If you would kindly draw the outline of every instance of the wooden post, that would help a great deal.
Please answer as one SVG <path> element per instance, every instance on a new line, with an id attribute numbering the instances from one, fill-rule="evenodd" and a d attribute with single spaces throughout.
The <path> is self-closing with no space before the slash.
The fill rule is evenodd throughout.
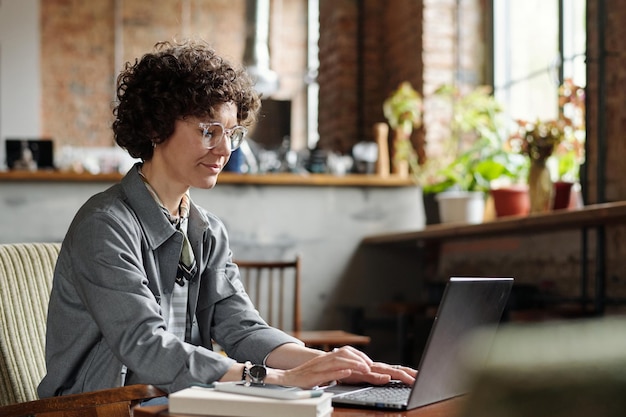
<path id="1" fill-rule="evenodd" d="M 374 137 L 378 147 L 378 158 L 376 164 L 376 172 L 379 176 L 388 177 L 390 173 L 390 166 L 389 143 L 388 137 L 389 133 L 389 126 L 385 123 L 376 123 L 374 126 Z"/>

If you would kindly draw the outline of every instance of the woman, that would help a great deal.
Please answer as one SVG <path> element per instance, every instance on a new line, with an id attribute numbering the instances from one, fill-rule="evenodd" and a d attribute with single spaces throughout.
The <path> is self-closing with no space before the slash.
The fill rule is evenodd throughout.
<path id="1" fill-rule="evenodd" d="M 265 382 L 309 388 L 333 380 L 385 383 L 392 378 L 413 383 L 415 370 L 374 362 L 361 352 L 348 346 L 328 353 L 304 347 L 300 341 L 266 324 L 253 307 L 240 281 L 238 269 L 232 260 L 226 229 L 218 218 L 192 203 L 189 197 L 189 187 L 211 189 L 230 156 L 244 138 L 247 129 L 254 121 L 261 102 L 242 68 L 234 68 L 203 42 L 191 41 L 180 43 L 159 43 L 153 52 L 125 68 L 119 76 L 113 129 L 116 142 L 134 157 L 141 159 L 117 185 L 92 197 L 78 212 L 66 235 L 57 262 L 48 313 L 46 356 L 48 372 L 38 387 L 40 398 L 138 383 L 150 383 L 170 393 L 194 384 L 260 378 Z M 212 351 L 212 339 L 226 350 L 228 357 Z"/>

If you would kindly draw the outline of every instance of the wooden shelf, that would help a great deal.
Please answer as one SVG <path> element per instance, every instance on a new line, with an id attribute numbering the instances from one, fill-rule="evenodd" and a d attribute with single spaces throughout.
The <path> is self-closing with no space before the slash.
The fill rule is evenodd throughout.
<path id="1" fill-rule="evenodd" d="M 414 186 L 410 179 L 393 175 L 386 177 L 375 175 L 350 174 L 343 176 L 336 176 L 328 174 L 302 174 L 280 173 L 258 174 L 240 174 L 229 172 L 222 172 L 218 178 L 218 184 L 265 185 L 292 186 L 319 186 L 358 187 L 399 187 Z M 55 171 L 2 171 L 0 175 L 0 182 L 35 181 L 82 182 L 117 182 L 124 176 L 118 173 L 104 174 L 97 174 Z"/>
<path id="2" fill-rule="evenodd" d="M 395 244 L 412 243 L 419 241 L 442 241 L 466 238 L 495 237 L 514 234 L 533 234 L 563 230 L 576 230 L 588 227 L 599 226 L 614 223 L 626 223 L 626 201 L 589 205 L 579 209 L 569 210 L 558 210 L 550 212 L 519 217 L 506 217 L 479 224 L 442 224 L 430 225 L 422 230 L 368 236 L 363 239 L 363 243 L 370 244 Z"/>
<path id="3" fill-rule="evenodd" d="M 99 174 L 81 173 L 65 171 L 49 171 L 45 170 L 35 171 L 4 171 L 0 172 L 0 182 L 26 182 L 30 181 L 37 182 L 43 181 L 70 182 L 114 182 L 119 181 L 122 177 L 122 175 L 117 173 L 105 174 Z"/>
<path id="4" fill-rule="evenodd" d="M 327 174 L 302 174 L 280 173 L 258 174 L 240 174 L 225 172 L 218 177 L 218 183 L 264 185 L 285 185 L 308 186 L 353 186 L 376 187 L 387 187 L 414 186 L 410 179 L 393 175 L 386 177 L 375 175 L 349 174 L 342 176 L 338 176 Z"/>
<path id="5" fill-rule="evenodd" d="M 587 312 L 587 301 L 592 300 L 588 293 L 588 268 L 590 247 L 587 243 L 587 229 L 595 229 L 597 241 L 595 245 L 595 270 L 593 302 L 594 306 L 594 314 L 603 314 L 607 303 L 623 303 L 624 300 L 606 298 L 606 243 L 605 226 L 613 224 L 626 224 L 626 201 L 589 205 L 579 209 L 569 210 L 560 210 L 539 214 L 534 214 L 522 217 L 507 217 L 480 224 L 445 224 L 431 225 L 422 230 L 366 236 L 362 241 L 363 244 L 411 247 L 417 251 L 416 259 L 422 269 L 426 268 L 422 253 L 425 246 L 435 247 L 438 252 L 441 242 L 465 239 L 492 238 L 507 236 L 533 235 L 566 230 L 575 230 L 580 231 L 582 258 L 580 262 L 580 283 L 581 293 L 579 299 L 582 308 Z"/>

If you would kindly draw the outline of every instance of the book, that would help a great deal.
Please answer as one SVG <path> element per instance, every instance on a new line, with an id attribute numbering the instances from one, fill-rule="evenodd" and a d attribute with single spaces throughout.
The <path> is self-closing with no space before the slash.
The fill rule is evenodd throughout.
<path id="1" fill-rule="evenodd" d="M 237 417 L 324 417 L 331 416 L 333 409 L 331 400 L 334 394 L 325 393 L 318 397 L 311 398 L 286 400 L 262 397 L 254 395 L 248 395 L 219 391 L 213 388 L 199 387 L 192 387 L 169 394 L 169 413 L 174 414 L 186 414 L 210 416 Z"/>

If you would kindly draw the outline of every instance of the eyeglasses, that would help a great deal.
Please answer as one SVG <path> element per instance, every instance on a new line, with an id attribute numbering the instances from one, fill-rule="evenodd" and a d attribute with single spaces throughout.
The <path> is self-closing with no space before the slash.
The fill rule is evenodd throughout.
<path id="1" fill-rule="evenodd" d="M 240 147 L 247 133 L 247 129 L 242 126 L 238 126 L 228 129 L 218 122 L 212 122 L 210 123 L 199 123 L 199 126 L 202 130 L 202 138 L 203 146 L 208 149 L 212 149 L 219 145 L 222 139 L 225 137 L 229 140 L 230 150 L 233 151 Z"/>

